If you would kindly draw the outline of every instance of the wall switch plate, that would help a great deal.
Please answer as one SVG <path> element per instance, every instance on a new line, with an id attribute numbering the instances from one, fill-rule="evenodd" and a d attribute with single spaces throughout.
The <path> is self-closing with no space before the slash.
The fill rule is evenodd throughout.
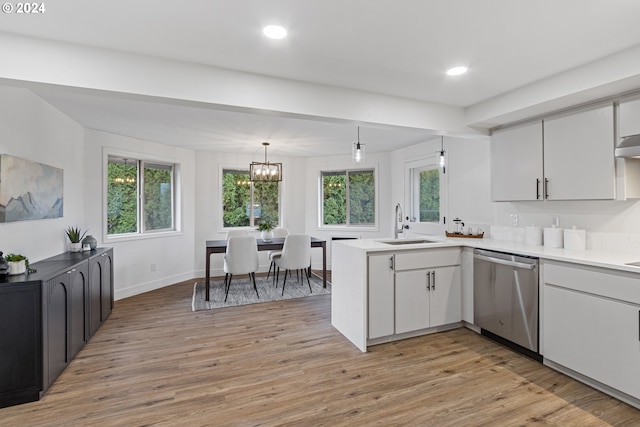
<path id="1" fill-rule="evenodd" d="M 510 215 L 511 219 L 511 224 L 513 227 L 517 227 L 518 225 L 518 214 L 512 214 Z"/>
<path id="2" fill-rule="evenodd" d="M 155 271 L 156 271 L 156 263 L 151 263 L 151 267 L 150 267 L 152 272 Z"/>
<path id="3" fill-rule="evenodd" d="M 554 215 L 551 217 L 552 221 L 552 226 L 559 226 L 559 216 L 555 215 Z"/>

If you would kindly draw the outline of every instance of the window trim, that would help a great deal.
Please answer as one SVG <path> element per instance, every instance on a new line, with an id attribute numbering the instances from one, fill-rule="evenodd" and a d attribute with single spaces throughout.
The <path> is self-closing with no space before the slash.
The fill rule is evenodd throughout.
<path id="1" fill-rule="evenodd" d="M 440 170 L 440 218 L 439 222 L 419 222 L 419 216 L 415 218 L 416 208 L 416 199 L 414 193 L 412 178 L 412 170 L 427 168 L 440 169 L 438 164 L 439 160 L 439 155 L 434 155 L 418 158 L 404 163 L 405 173 L 405 204 L 407 207 L 407 212 L 404 216 L 409 216 L 409 222 L 416 225 L 430 228 L 429 233 L 436 234 L 443 233 L 446 225 L 446 218 L 448 215 L 448 201 L 447 197 L 448 191 L 448 174 Z"/>
<path id="2" fill-rule="evenodd" d="M 317 204 L 318 208 L 317 225 L 317 230 L 327 231 L 336 230 L 343 231 L 347 230 L 358 231 L 379 231 L 379 206 L 380 202 L 379 179 L 378 180 L 379 171 L 378 164 L 370 166 L 357 168 L 346 167 L 331 169 L 321 169 L 318 173 L 318 195 Z M 325 225 L 323 222 L 324 213 L 323 192 L 323 183 L 322 178 L 324 173 L 345 172 L 361 172 L 364 171 L 373 171 L 374 177 L 374 189 L 375 193 L 374 212 L 374 223 L 369 225 L 335 224 L 329 224 Z M 347 200 L 349 191 L 347 187 Z"/>
<path id="3" fill-rule="evenodd" d="M 224 199 L 223 178 L 225 170 L 246 171 L 247 175 L 249 175 L 249 168 L 248 164 L 238 165 L 225 165 L 219 164 L 218 177 L 218 215 L 219 219 L 218 228 L 220 233 L 224 233 L 230 230 L 236 230 L 245 229 L 251 231 L 257 230 L 257 225 L 252 226 L 230 227 L 225 227 L 224 222 Z M 278 182 L 278 222 L 274 227 L 282 227 L 284 223 L 283 208 L 283 201 L 284 195 L 283 188 L 285 184 L 284 177 L 283 180 Z M 252 182 L 250 190 L 251 198 L 253 201 L 254 189 L 254 184 Z"/>
<path id="4" fill-rule="evenodd" d="M 182 235 L 182 185 L 181 164 L 172 159 L 135 152 L 120 150 L 104 147 L 103 152 L 102 185 L 102 234 L 103 242 L 119 242 Z M 139 185 L 137 189 L 139 226 L 139 231 L 131 233 L 113 235 L 108 233 L 108 169 L 109 157 L 120 157 L 129 158 L 137 162 L 169 165 L 173 165 L 172 184 L 172 219 L 173 225 L 172 229 L 168 229 L 141 231 L 144 224 L 142 207 L 139 203 L 142 197 Z M 139 167 L 138 172 L 138 183 L 140 179 L 142 172 Z"/>

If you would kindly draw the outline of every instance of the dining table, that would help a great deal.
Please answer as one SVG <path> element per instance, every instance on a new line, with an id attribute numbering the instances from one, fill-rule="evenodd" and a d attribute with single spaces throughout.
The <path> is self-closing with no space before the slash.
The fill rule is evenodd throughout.
<path id="1" fill-rule="evenodd" d="M 222 240 L 206 240 L 206 246 L 205 289 L 205 300 L 210 301 L 210 258 L 213 253 L 226 253 L 227 239 Z M 276 238 L 266 241 L 260 238 L 256 238 L 258 251 L 282 250 L 284 244 L 285 238 Z M 311 248 L 322 248 L 323 258 L 323 288 L 326 288 L 327 284 L 326 261 L 326 240 L 311 236 Z"/>

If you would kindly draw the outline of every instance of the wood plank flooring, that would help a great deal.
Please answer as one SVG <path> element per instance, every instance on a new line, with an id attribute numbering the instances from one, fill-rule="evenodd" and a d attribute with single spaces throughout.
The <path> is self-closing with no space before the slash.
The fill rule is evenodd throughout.
<path id="1" fill-rule="evenodd" d="M 461 329 L 372 347 L 370 352 L 363 354 L 330 326 L 330 296 L 321 296 L 197 312 L 190 311 L 193 280 L 116 302 L 114 312 L 40 401 L 0 410 L 0 426 L 367 426 L 640 426 L 639 411 L 465 329 Z"/>

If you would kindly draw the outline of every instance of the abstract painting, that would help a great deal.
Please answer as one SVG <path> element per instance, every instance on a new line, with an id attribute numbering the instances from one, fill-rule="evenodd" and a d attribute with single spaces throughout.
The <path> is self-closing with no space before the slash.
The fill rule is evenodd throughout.
<path id="1" fill-rule="evenodd" d="M 9 155 L 4 154 L 0 156 L 0 223 L 16 221 L 63 217 L 63 170 L 33 161 Z"/>

